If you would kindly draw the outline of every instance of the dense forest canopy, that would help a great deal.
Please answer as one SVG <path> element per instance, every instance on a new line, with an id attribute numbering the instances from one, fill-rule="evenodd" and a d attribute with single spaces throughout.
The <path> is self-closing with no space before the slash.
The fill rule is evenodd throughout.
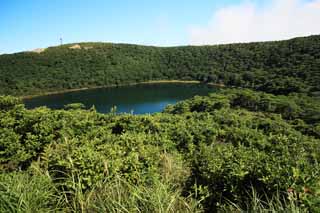
<path id="1" fill-rule="evenodd" d="M 171 79 L 178 80 L 194 80 L 234 86 L 245 87 L 276 94 L 288 94 L 292 92 L 305 92 L 318 95 L 320 90 L 320 35 L 281 41 L 207 46 L 161 47 L 144 46 L 124 44 L 100 43 L 88 43 L 70 44 L 48 48 L 41 52 L 23 52 L 14 54 L 0 55 L 0 94 L 20 95 L 30 95 L 48 92 L 91 87 L 117 85 L 146 81 Z"/>

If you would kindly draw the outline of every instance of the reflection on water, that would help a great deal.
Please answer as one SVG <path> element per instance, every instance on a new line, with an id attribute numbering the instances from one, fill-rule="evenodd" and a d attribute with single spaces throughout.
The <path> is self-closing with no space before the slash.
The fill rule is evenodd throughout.
<path id="1" fill-rule="evenodd" d="M 24 100 L 26 107 L 30 109 L 41 106 L 46 106 L 53 109 L 61 109 L 65 105 L 72 103 L 83 103 L 88 109 L 94 105 L 97 111 L 103 113 L 111 112 L 109 111 L 113 106 L 117 106 L 117 112 L 125 112 L 130 113 L 132 110 L 134 114 L 139 114 L 160 112 L 169 104 L 173 104 L 179 101 L 198 95 L 205 95 L 216 90 L 216 88 L 207 85 L 199 84 L 168 83 L 167 83 L 157 84 L 143 84 L 131 86 L 127 86 L 104 88 L 84 90 L 44 96 Z"/>

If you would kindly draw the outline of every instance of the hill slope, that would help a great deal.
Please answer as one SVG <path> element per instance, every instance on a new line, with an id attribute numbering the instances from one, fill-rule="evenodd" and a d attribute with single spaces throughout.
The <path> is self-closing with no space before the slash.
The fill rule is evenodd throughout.
<path id="1" fill-rule="evenodd" d="M 51 47 L 40 53 L 34 52 L 25 52 L 0 56 L 0 94 L 23 95 L 39 94 L 45 92 L 82 88 L 87 87 L 106 86 L 140 82 L 142 81 L 171 79 L 180 80 L 199 80 L 204 82 L 221 83 L 255 89 L 278 94 L 287 94 L 291 92 L 316 92 L 320 90 L 320 35 L 301 38 L 297 38 L 285 41 L 209 46 L 157 47 L 122 44 L 100 43 L 89 43 L 69 44 L 56 47 Z"/>

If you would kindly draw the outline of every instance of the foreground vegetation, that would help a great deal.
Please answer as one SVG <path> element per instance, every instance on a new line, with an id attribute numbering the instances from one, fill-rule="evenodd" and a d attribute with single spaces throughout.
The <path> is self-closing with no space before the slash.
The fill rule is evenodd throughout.
<path id="1" fill-rule="evenodd" d="M 49 48 L 42 52 L 27 52 L 0 56 L 0 94 L 22 96 L 85 88 L 119 85 L 161 80 L 199 81 L 204 83 L 219 84 L 254 89 L 223 89 L 206 97 L 196 97 L 167 107 L 164 112 L 150 115 L 117 114 L 114 108 L 108 114 L 98 114 L 94 108 L 85 111 L 83 104 L 69 104 L 62 110 L 53 110 L 43 107 L 31 110 L 25 109 L 20 99 L 10 96 L 0 96 L 0 212 L 185 212 L 242 212 L 320 212 L 320 83 L 320 35 L 284 41 L 195 47 L 191 46 L 163 48 L 123 44 L 91 43 L 70 44 Z"/>
<path id="2" fill-rule="evenodd" d="M 165 48 L 123 44 L 99 43 L 91 43 L 69 44 L 56 47 L 51 47 L 40 53 L 32 52 L 26 52 L 14 54 L 0 55 L 0 94 L 23 96 L 74 89 L 118 85 L 156 80 L 195 80 L 203 82 L 250 88 L 275 94 L 288 94 L 294 92 L 302 92 L 314 95 L 320 95 L 320 75 L 319 71 L 320 63 L 320 35 L 301 38 L 297 38 L 285 41 L 209 46 L 196 46 L 174 47 Z"/>
<path id="3" fill-rule="evenodd" d="M 0 212 L 45 212 L 50 211 L 85 212 L 197 212 L 227 211 L 320 212 L 320 101 L 302 94 L 276 95 L 248 90 L 236 90 L 228 89 L 203 97 L 196 97 L 166 108 L 163 113 L 144 115 L 118 114 L 113 110 L 108 114 L 98 114 L 95 109 L 83 110 L 81 104 L 67 105 L 65 110 L 53 110 L 43 107 L 32 110 L 25 109 L 19 99 L 8 96 L 1 96 L 0 104 Z"/>

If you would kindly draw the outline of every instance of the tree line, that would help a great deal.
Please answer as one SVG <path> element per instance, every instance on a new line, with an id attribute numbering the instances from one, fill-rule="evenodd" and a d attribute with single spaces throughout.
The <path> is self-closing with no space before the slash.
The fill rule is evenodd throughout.
<path id="1" fill-rule="evenodd" d="M 123 44 L 101 43 L 79 43 L 80 48 L 72 48 L 74 44 L 51 47 L 40 53 L 30 52 L 2 55 L 0 57 L 0 94 L 20 95 L 30 95 L 53 91 L 102 86 L 119 85 L 154 80 L 197 80 L 203 82 L 250 88 L 275 94 L 306 93 L 313 95 L 319 95 L 320 88 L 319 84 L 320 80 L 320 36 L 311 36 L 284 41 L 208 46 L 159 47 Z"/>

